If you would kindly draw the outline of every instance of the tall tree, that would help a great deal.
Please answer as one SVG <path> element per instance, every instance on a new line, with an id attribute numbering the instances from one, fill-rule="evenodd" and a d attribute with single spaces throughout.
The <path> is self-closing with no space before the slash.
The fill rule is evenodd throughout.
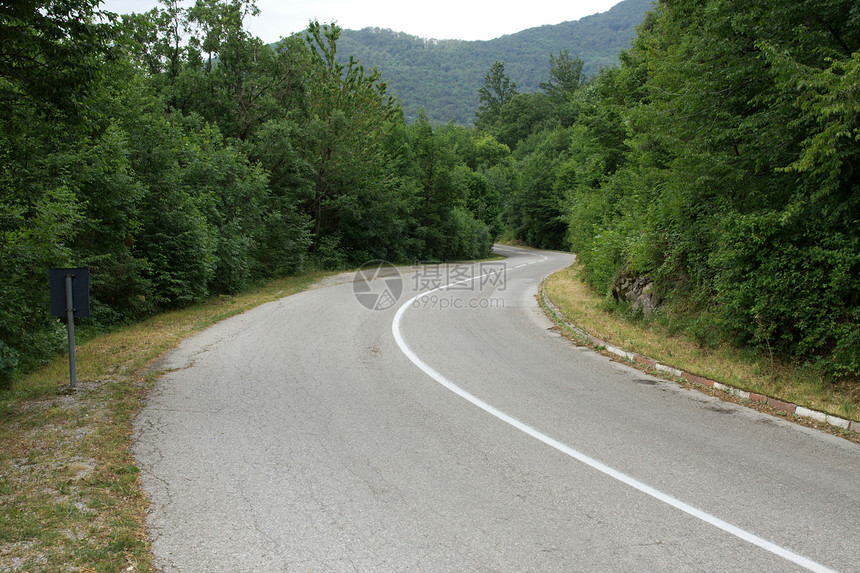
<path id="1" fill-rule="evenodd" d="M 476 114 L 476 127 L 483 130 L 492 126 L 498 121 L 502 108 L 516 95 L 516 84 L 505 74 L 505 63 L 497 60 L 493 64 L 484 79 L 484 85 L 479 88 L 479 108 Z"/>
<path id="2" fill-rule="evenodd" d="M 306 38 L 312 57 L 307 74 L 308 108 L 309 119 L 304 147 L 307 159 L 314 169 L 314 193 L 306 207 L 314 222 L 314 251 L 318 250 L 323 236 L 330 236 L 329 241 L 338 241 L 337 229 L 342 209 L 347 208 L 356 192 L 364 187 L 377 185 L 386 161 L 384 143 L 387 122 L 394 117 L 397 108 L 392 97 L 386 93 L 387 87 L 374 67 L 368 74 L 360 63 L 351 57 L 345 65 L 337 60 L 337 41 L 342 30 L 335 25 L 322 25 L 313 21 L 308 27 Z"/>
<path id="3" fill-rule="evenodd" d="M 579 89 L 585 82 L 583 71 L 584 61 L 580 58 L 570 56 L 567 50 L 562 50 L 557 58 L 550 52 L 550 67 L 549 74 L 551 79 L 547 82 L 541 82 L 540 87 L 557 106 Z"/>

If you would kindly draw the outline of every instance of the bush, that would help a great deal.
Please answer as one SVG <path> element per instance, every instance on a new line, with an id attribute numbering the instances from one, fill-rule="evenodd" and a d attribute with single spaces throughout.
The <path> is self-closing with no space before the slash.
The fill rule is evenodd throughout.
<path id="1" fill-rule="evenodd" d="M 490 253 L 492 248 L 493 240 L 489 227 L 483 221 L 478 221 L 470 211 L 462 207 L 456 207 L 452 210 L 450 225 L 447 230 L 449 239 L 446 243 L 447 250 L 444 254 L 446 260 L 465 259 L 464 260 L 486 258 Z"/>

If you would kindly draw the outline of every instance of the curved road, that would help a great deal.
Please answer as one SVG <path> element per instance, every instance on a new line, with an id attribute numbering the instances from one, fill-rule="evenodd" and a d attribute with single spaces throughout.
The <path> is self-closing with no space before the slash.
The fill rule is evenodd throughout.
<path id="1" fill-rule="evenodd" d="M 169 571 L 860 571 L 860 445 L 661 381 L 574 345 L 557 334 L 534 300 L 540 279 L 572 263 L 572 255 L 500 247 L 506 261 L 447 267 L 422 267 L 357 283 L 346 281 L 297 294 L 223 322 L 184 342 L 162 365 L 170 371 L 161 378 L 136 423 L 135 455 L 152 502 L 148 520 L 157 567 Z"/>

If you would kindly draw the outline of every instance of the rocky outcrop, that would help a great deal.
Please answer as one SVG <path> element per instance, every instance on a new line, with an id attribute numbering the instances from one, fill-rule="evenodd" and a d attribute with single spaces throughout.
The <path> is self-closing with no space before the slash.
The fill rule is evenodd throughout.
<path id="1" fill-rule="evenodd" d="M 653 282 L 649 277 L 642 275 L 636 275 L 626 269 L 613 280 L 612 293 L 615 300 L 626 302 L 636 309 L 641 310 L 644 315 L 648 316 L 661 304 L 662 298 L 654 291 Z"/>

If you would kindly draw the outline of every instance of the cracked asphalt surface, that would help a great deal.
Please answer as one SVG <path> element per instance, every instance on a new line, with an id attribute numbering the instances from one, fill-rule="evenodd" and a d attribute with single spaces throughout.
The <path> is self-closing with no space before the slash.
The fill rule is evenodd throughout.
<path id="1" fill-rule="evenodd" d="M 796 571 L 804 568 L 633 488 L 537 440 L 445 388 L 405 357 L 391 333 L 396 310 L 413 296 L 442 282 L 479 277 L 490 265 L 415 268 L 402 272 L 403 293 L 394 305 L 371 311 L 355 298 L 353 282 L 336 280 L 225 321 L 186 341 L 160 364 L 165 371 L 136 422 L 135 454 L 151 504 L 148 522 L 157 567 L 162 571 Z M 503 247 L 505 280 L 473 280 L 417 298 L 403 313 L 399 331 L 411 350 L 440 375 L 482 401 L 576 451 L 826 569 L 860 572 L 860 445 L 653 378 L 570 343 L 555 332 L 534 299 L 541 278 L 572 263 L 571 255 Z M 382 294 L 388 275 L 369 284 Z"/>

